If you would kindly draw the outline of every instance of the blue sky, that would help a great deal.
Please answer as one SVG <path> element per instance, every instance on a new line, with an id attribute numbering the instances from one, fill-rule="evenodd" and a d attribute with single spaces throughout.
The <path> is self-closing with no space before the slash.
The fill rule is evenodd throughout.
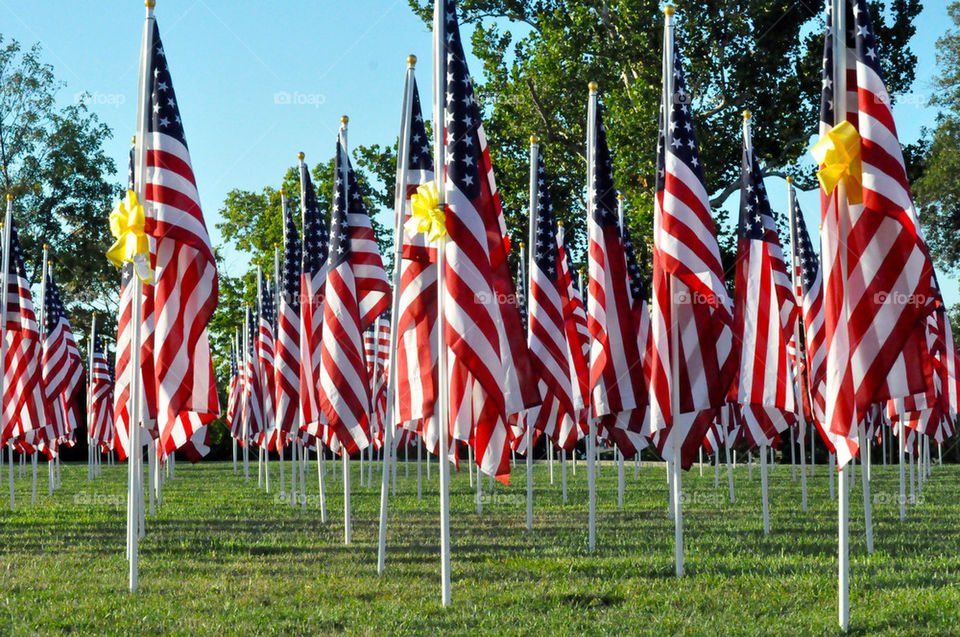
<path id="1" fill-rule="evenodd" d="M 214 227 L 224 195 L 232 188 L 259 188 L 269 183 L 278 184 L 286 167 L 294 164 L 301 149 L 311 163 L 331 157 L 340 115 L 350 115 L 350 145 L 390 142 L 397 135 L 399 123 L 399 106 L 406 55 L 413 53 L 419 57 L 421 84 L 426 84 L 430 63 L 430 31 L 410 10 L 406 0 L 327 0 L 291 3 L 200 0 L 158 0 L 156 11 L 179 102 L 203 206 L 215 245 L 221 243 Z M 135 121 L 138 54 L 144 13 L 141 0 L 98 0 L 94 3 L 0 0 L 0 32 L 25 44 L 39 41 L 58 78 L 66 83 L 58 97 L 62 103 L 72 102 L 84 91 L 90 93 L 87 105 L 116 132 L 106 151 L 118 161 L 117 182 L 125 181 L 126 157 Z M 935 112 L 925 106 L 932 89 L 931 77 L 935 71 L 935 41 L 949 26 L 945 0 L 926 0 L 912 45 L 918 57 L 916 81 L 909 94 L 896 97 L 895 115 L 902 143 L 915 141 L 922 126 L 932 126 Z M 814 191 L 798 196 L 812 234 L 818 223 L 818 196 Z M 956 277 L 940 277 L 948 303 L 960 302 Z M 226 266 L 232 275 L 247 269 L 243 256 L 229 250 Z M 785 183 L 772 178 L 767 184 L 773 201 L 786 201 Z M 479 75 L 479 63 L 470 66 Z"/>

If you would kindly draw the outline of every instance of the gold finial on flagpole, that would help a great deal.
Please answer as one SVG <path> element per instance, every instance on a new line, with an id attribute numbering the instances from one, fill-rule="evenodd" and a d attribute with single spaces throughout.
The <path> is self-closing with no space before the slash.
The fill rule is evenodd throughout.
<path id="1" fill-rule="evenodd" d="M 539 143 L 539 138 L 535 135 L 531 135 L 530 137 L 530 141 L 531 145 L 534 145 Z"/>
<path id="2" fill-rule="evenodd" d="M 287 195 L 286 194 L 285 189 L 283 188 L 280 189 L 280 194 L 283 196 Z"/>
<path id="3" fill-rule="evenodd" d="M 787 183 L 792 185 L 793 181 L 793 177 L 789 175 L 785 178 L 787 182 Z"/>
<path id="4" fill-rule="evenodd" d="M 676 10 L 675 6 L 672 3 L 664 5 L 663 12 L 666 16 L 671 16 L 675 14 Z"/>
<path id="5" fill-rule="evenodd" d="M 136 137 L 135 135 L 131 137 L 131 144 L 134 145 L 136 144 Z"/>
<path id="6" fill-rule="evenodd" d="M 44 251 L 48 250 L 48 246 L 47 244 L 43 244 L 42 248 Z"/>
<path id="7" fill-rule="evenodd" d="M 156 0 L 145 0 L 144 4 L 147 8 L 152 9 L 154 8 L 156 4 Z"/>
<path id="8" fill-rule="evenodd" d="M 303 161 L 305 156 L 305 154 L 301 151 L 299 151 L 297 156 L 300 161 Z"/>
<path id="9" fill-rule="evenodd" d="M 13 197 L 11 193 L 7 193 L 6 196 L 7 201 L 12 201 Z"/>
<path id="10" fill-rule="evenodd" d="M 558 227 L 562 227 L 561 228 L 564 226 L 564 222 L 561 220 L 557 220 Z"/>
<path id="11" fill-rule="evenodd" d="M 412 55 L 408 55 L 407 60 L 409 66 L 411 67 L 415 67 L 417 62 L 417 58 L 416 55 L 410 54 Z"/>
<path id="12" fill-rule="evenodd" d="M 588 84 L 588 90 L 591 92 L 596 92 L 598 89 L 598 83 L 594 81 L 590 81 Z"/>
<path id="13" fill-rule="evenodd" d="M 623 194 L 622 193 L 618 193 L 617 197 L 619 201 L 623 201 L 625 198 Z"/>
<path id="14" fill-rule="evenodd" d="M 347 115 L 343 115 L 340 120 L 341 122 L 341 124 L 346 125 L 349 123 L 349 118 Z"/>
<path id="15" fill-rule="evenodd" d="M 750 110 L 744 110 L 742 113 L 744 120 L 750 120 L 752 116 L 752 114 Z"/>

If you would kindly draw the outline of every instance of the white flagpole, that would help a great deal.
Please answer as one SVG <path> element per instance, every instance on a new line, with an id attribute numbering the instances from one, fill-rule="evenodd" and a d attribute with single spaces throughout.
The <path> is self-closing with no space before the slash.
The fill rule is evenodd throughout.
<path id="1" fill-rule="evenodd" d="M 132 281 L 133 285 L 131 353 L 130 376 L 130 395 L 128 409 L 130 424 L 129 438 L 130 442 L 128 494 L 129 580 L 129 590 L 134 594 L 138 588 L 138 547 L 141 528 L 143 496 L 142 489 L 142 471 L 140 435 L 140 423 L 142 419 L 141 344 L 142 302 L 143 291 L 140 276 L 135 271 Z M 145 0 L 146 11 L 139 68 L 138 117 L 135 147 L 135 189 L 139 201 L 145 201 L 146 171 L 146 144 L 149 113 L 147 108 L 150 98 L 150 67 L 149 62 L 153 47 L 153 28 L 154 24 L 153 9 L 156 0 Z"/>
<path id="2" fill-rule="evenodd" d="M 48 247 L 45 243 L 43 246 L 42 267 L 40 293 L 40 311 L 38 324 L 42 335 L 46 336 L 46 316 L 45 305 L 47 289 L 47 285 L 49 274 Z M 37 485 L 36 480 L 37 476 L 36 471 L 36 449 L 33 455 L 33 464 L 32 503 L 36 502 Z M 92 481 L 93 477 L 92 459 L 89 452 L 89 421 L 88 424 L 88 481 Z M 13 498 L 12 479 L 10 492 L 11 502 L 11 508 L 13 508 Z"/>
<path id="3" fill-rule="evenodd" d="M 762 509 L 762 523 L 764 535 L 769 535 L 770 530 L 769 513 L 768 466 L 768 451 L 769 447 L 765 439 L 759 446 L 761 477 Z M 742 132 L 746 151 L 752 163 L 752 149 L 751 112 L 746 109 L 743 114 Z"/>
<path id="4" fill-rule="evenodd" d="M 255 347 L 254 366 L 259 377 L 262 393 L 260 406 L 261 410 L 261 416 L 264 438 L 258 457 L 263 459 L 263 465 L 262 470 L 264 481 L 262 485 L 265 489 L 266 493 L 270 493 L 269 466 L 269 424 L 266 417 L 266 404 L 267 398 L 266 391 L 269 385 L 266 381 L 259 359 L 259 348 Z M 260 323 L 263 310 L 262 297 L 263 293 L 262 284 L 262 265 L 257 262 L 257 324 L 255 328 L 256 336 L 252 337 L 255 344 L 259 341 Z"/>
<path id="5" fill-rule="evenodd" d="M 438 294 L 438 320 L 441 326 L 438 330 L 438 368 L 439 388 L 437 404 L 439 427 L 440 506 L 441 512 L 441 571 L 442 605 L 448 607 L 451 603 L 450 542 L 449 531 L 449 487 L 448 400 L 447 355 L 444 336 L 445 312 L 445 288 L 446 236 L 439 238 L 437 286 Z M 434 39 L 434 65 L 433 120 L 434 124 L 435 172 L 440 210 L 446 212 L 445 171 L 445 144 L 446 62 L 446 16 L 444 0 L 435 0 L 433 29 Z"/>
<path id="6" fill-rule="evenodd" d="M 617 497 L 618 509 L 623 510 L 625 485 L 624 462 L 623 454 L 618 443 L 615 447 L 615 451 L 617 463 L 618 475 Z M 624 216 L 624 195 L 618 192 L 618 223 L 621 234 L 626 235 Z M 701 450 L 700 463 L 700 475 L 702 476 L 703 472 L 702 459 L 702 452 Z"/>
<path id="7" fill-rule="evenodd" d="M 664 24 L 663 91 L 665 126 L 664 124 L 665 148 L 669 148 L 672 135 L 669 124 L 674 92 L 674 19 L 675 8 L 671 3 L 664 7 L 665 20 Z M 680 432 L 672 426 L 670 434 L 673 439 L 673 485 L 672 497 L 675 532 L 675 564 L 676 576 L 681 577 L 684 573 L 683 526 L 682 507 L 682 478 Z M 678 335 L 673 332 L 670 336 L 671 358 L 671 417 L 675 422 L 679 409 L 677 392 L 678 386 L 679 348 Z M 675 304 L 674 277 L 670 277 L 671 305 Z"/>
<path id="8" fill-rule="evenodd" d="M 350 455 L 344 441 L 340 441 L 341 461 L 343 480 L 344 502 L 344 545 L 350 545 L 352 540 L 351 497 L 351 484 Z M 348 175 L 348 167 L 349 157 L 347 141 L 347 128 L 349 119 L 345 114 L 341 119 L 341 125 L 339 131 L 340 142 L 343 155 L 340 170 L 340 178 L 343 184 L 344 196 L 343 206 L 348 207 L 350 198 Z M 360 455 L 362 468 L 362 449 Z M 362 470 L 361 472 L 361 484 L 362 482 Z"/>
<path id="9" fill-rule="evenodd" d="M 0 351 L 0 396 L 4 396 L 5 388 L 5 375 L 2 370 L 5 365 L 7 350 L 6 332 L 7 318 L 6 306 L 8 302 L 10 254 L 10 242 L 12 219 L 12 194 L 7 193 L 5 218 L 2 228 L 2 277 L 2 291 L 0 295 L 4 307 L 0 309 Z M 13 495 L 13 485 L 10 484 L 10 509 L 14 508 Z M 2 467 L 2 447 L 0 447 L 0 470 Z M 9 478 L 12 484 L 12 473 Z"/>
<path id="10" fill-rule="evenodd" d="M 245 482 L 249 483 L 250 478 L 249 473 L 250 424 L 250 400 L 243 400 L 244 409 L 242 409 L 243 417 L 242 431 L 243 447 L 243 465 Z M 242 352 L 241 359 L 243 366 L 243 375 L 246 376 L 248 367 L 249 357 L 249 305 L 246 305 L 246 310 L 244 314 L 244 319 L 242 343 Z"/>
<path id="11" fill-rule="evenodd" d="M 807 395 L 807 388 L 800 373 L 801 347 L 801 336 L 798 319 L 794 326 L 794 332 L 795 354 L 797 362 L 796 370 L 798 374 L 795 380 L 795 388 L 801 436 L 799 437 L 800 443 L 800 449 L 802 509 L 805 514 L 808 510 L 807 483 L 805 454 L 803 446 L 803 436 L 808 434 L 812 437 L 815 433 L 806 421 L 803 406 L 803 400 Z M 790 222 L 792 282 L 795 294 L 799 288 L 798 270 L 801 266 L 797 245 L 797 214 L 796 197 L 791 176 L 786 176 L 788 187 L 788 213 Z M 791 461 L 795 468 L 795 455 L 793 435 L 791 428 Z M 795 298 L 797 303 L 802 315 L 802 298 Z M 807 357 L 807 348 L 804 340 L 803 353 L 803 357 Z M 813 461 L 811 445 L 811 463 Z"/>
<path id="12" fill-rule="evenodd" d="M 92 386 L 93 374 L 93 359 L 94 343 L 96 336 L 96 313 L 92 313 L 90 339 L 87 345 L 88 354 L 87 377 L 87 416 L 86 420 L 87 426 L 88 456 L 88 481 L 92 481 L 94 476 L 94 465 L 93 467 L 94 455 L 92 452 L 93 446 L 93 425 L 89 403 L 91 395 L 90 390 Z M 43 260 L 46 261 L 46 253 Z M 43 296 L 46 290 L 42 290 Z"/>
<path id="13" fill-rule="evenodd" d="M 539 140 L 535 135 L 531 135 L 529 157 L 530 164 L 529 181 L 529 211 L 528 228 L 529 264 L 525 260 L 523 243 L 520 244 L 520 265 L 522 274 L 526 264 L 525 291 L 527 310 L 527 340 L 529 345 L 531 338 L 531 323 L 530 318 L 533 268 L 536 267 L 533 256 L 538 228 L 539 203 L 538 192 Z M 526 529 L 531 532 L 533 528 L 533 439 L 532 435 L 533 423 L 529 411 L 525 413 L 526 472 Z"/>
<path id="14" fill-rule="evenodd" d="M 561 461 L 560 459 L 561 467 L 562 503 L 567 503 L 567 451 L 565 448 L 561 448 Z"/>
<path id="15" fill-rule="evenodd" d="M 721 423 L 723 431 L 723 442 L 725 450 L 725 455 L 727 467 L 728 484 L 729 498 L 731 503 L 736 503 L 733 471 L 734 467 L 731 456 L 731 449 L 732 443 L 729 439 L 729 420 L 730 414 L 728 408 L 723 408 L 721 419 Z"/>
<path id="16" fill-rule="evenodd" d="M 279 246 L 274 244 L 274 274 L 276 283 L 274 297 L 275 322 L 274 326 L 275 344 L 279 339 L 279 318 L 282 278 Z M 286 500 L 284 458 L 286 441 L 282 440 L 278 430 L 277 435 L 277 446 L 279 461 L 280 484 L 279 495 L 280 500 Z M 282 220 L 285 229 L 289 212 L 285 192 L 281 188 L 281 198 Z M 279 427 L 279 414 L 275 411 L 276 420 L 274 425 Z"/>
<path id="17" fill-rule="evenodd" d="M 596 544 L 596 455 L 595 451 L 597 427 L 595 418 L 588 413 L 588 434 L 586 443 L 588 490 L 588 547 L 590 551 L 594 551 Z M 587 215 L 591 214 L 593 203 L 592 187 L 595 168 L 593 160 L 596 144 L 596 112 L 598 83 L 591 81 L 588 85 L 587 142 Z"/>
<path id="18" fill-rule="evenodd" d="M 849 539 L 848 535 L 849 513 L 849 486 L 846 472 L 850 469 L 846 466 L 839 468 L 838 474 L 839 491 L 838 512 L 838 619 L 841 630 L 846 631 L 849 626 Z M 832 8 L 833 57 L 834 113 L 834 124 L 837 125 L 846 120 L 847 115 L 846 48 L 846 0 L 830 0 Z M 846 285 L 849 275 L 846 243 L 848 232 L 848 216 L 843 209 L 846 201 L 846 185 L 841 181 L 835 193 L 837 207 L 841 269 L 844 284 L 841 321 L 845 330 L 848 317 Z"/>
<path id="19" fill-rule="evenodd" d="M 393 271 L 393 294 L 390 321 L 391 327 L 388 360 L 391 367 L 395 368 L 397 346 L 399 334 L 398 326 L 400 297 L 400 263 L 402 256 L 402 230 L 405 217 L 410 138 L 409 124 L 412 117 L 414 74 L 417 57 L 409 54 L 405 74 L 405 83 L 401 106 L 400 137 L 399 135 L 395 200 Z M 384 443 L 381 482 L 381 495 L 378 540 L 377 574 L 382 574 L 385 566 L 386 537 L 388 514 L 389 484 L 391 465 L 396 463 L 396 459 L 392 457 L 395 452 L 393 433 L 395 425 L 395 412 L 396 374 L 392 368 L 387 379 L 387 405 L 384 423 Z M 377 335 L 377 349 L 379 349 L 379 335 Z"/>

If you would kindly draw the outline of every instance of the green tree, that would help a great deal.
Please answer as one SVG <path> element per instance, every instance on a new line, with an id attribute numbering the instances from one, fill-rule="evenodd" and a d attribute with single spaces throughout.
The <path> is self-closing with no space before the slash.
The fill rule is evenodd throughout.
<path id="1" fill-rule="evenodd" d="M 949 270 L 956 270 L 960 265 L 960 242 L 956 239 L 960 231 L 960 181 L 956 178 L 960 171 L 960 157 L 956 151 L 960 146 L 960 2 L 955 1 L 947 8 L 953 25 L 937 42 L 937 55 L 938 75 L 933 79 L 934 87 L 931 104 L 939 109 L 936 125 L 925 151 L 922 174 L 915 181 L 913 191 L 932 256 L 940 265 Z"/>
<path id="2" fill-rule="evenodd" d="M 582 247 L 585 227 L 583 205 L 585 166 L 584 152 L 587 82 L 597 80 L 615 166 L 616 183 L 630 204 L 628 217 L 638 245 L 650 242 L 658 112 L 661 93 L 662 16 L 654 0 L 462 0 L 461 23 L 473 24 L 472 50 L 482 63 L 482 80 L 476 84 L 512 239 L 522 239 L 526 225 L 529 134 L 539 134 L 557 213 Z M 795 174 L 798 187 L 813 187 L 814 179 L 804 152 L 818 121 L 823 34 L 822 3 L 787 3 L 771 0 L 709 1 L 682 6 L 677 15 L 676 36 L 693 96 L 698 138 L 715 209 L 739 188 L 741 111 L 748 108 L 754 112 L 754 146 L 769 175 Z M 921 9 L 919 0 L 870 2 L 891 94 L 910 87 L 916 60 L 907 43 L 914 32 L 913 19 Z M 409 0 L 415 11 L 429 21 L 432 2 Z"/>
<path id="3" fill-rule="evenodd" d="M 109 181 L 116 164 L 104 153 L 103 145 L 112 135 L 110 129 L 88 110 L 82 100 L 61 108 L 55 105 L 55 94 L 64 85 L 55 78 L 52 66 L 43 63 L 39 44 L 25 50 L 15 40 L 5 41 L 0 35 L 0 160 L 3 189 L 14 196 L 14 214 L 29 272 L 35 285 L 39 283 L 43 244 L 49 245 L 49 255 L 75 330 L 80 338 L 89 329 L 91 312 L 99 312 L 104 335 L 115 331 L 116 296 L 120 276 L 104 255 L 112 240 L 107 222 L 107 215 L 119 193 L 119 187 Z"/>

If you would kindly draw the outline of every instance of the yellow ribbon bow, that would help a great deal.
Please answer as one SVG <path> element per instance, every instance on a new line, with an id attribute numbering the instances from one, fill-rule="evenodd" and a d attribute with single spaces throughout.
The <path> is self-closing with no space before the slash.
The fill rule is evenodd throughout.
<path id="1" fill-rule="evenodd" d="M 817 172 L 817 176 L 827 194 L 832 193 L 842 179 L 845 183 L 847 200 L 851 204 L 862 204 L 862 167 L 860 154 L 861 138 L 852 124 L 847 121 L 843 121 L 829 131 L 810 151 L 822 168 Z"/>
<path id="2" fill-rule="evenodd" d="M 404 227 L 410 234 L 426 233 L 429 242 L 436 241 L 447 234 L 445 223 L 445 213 L 440 207 L 435 182 L 431 181 L 418 187 L 417 191 L 411 198 L 412 213 L 409 219 L 405 222 Z"/>
<path id="3" fill-rule="evenodd" d="M 133 191 L 128 190 L 125 199 L 121 199 L 114 208 L 109 217 L 111 232 L 117 239 L 106 253 L 107 258 L 119 268 L 125 262 L 132 262 L 139 278 L 146 283 L 152 279 L 152 273 L 149 264 L 149 243 L 144 231 L 145 221 L 144 211 Z"/>

